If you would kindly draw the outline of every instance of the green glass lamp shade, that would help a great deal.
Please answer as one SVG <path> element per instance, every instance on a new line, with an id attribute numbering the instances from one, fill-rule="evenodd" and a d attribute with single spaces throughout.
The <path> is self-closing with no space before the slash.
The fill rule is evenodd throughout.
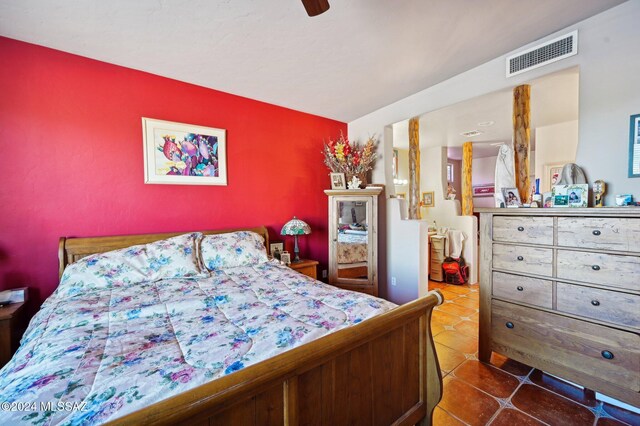
<path id="1" fill-rule="evenodd" d="M 299 256 L 298 239 L 298 235 L 306 235 L 311 233 L 310 226 L 305 222 L 299 219 L 295 217 L 284 225 L 281 231 L 281 235 L 293 235 L 295 239 L 295 244 L 294 251 L 295 255 L 294 262 L 299 262 L 300 260 Z"/>

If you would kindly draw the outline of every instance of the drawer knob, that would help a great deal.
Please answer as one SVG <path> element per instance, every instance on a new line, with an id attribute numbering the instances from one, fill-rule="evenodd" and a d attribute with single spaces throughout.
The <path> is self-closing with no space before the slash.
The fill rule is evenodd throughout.
<path id="1" fill-rule="evenodd" d="M 522 226 L 518 226 L 517 230 L 521 232 L 524 231 L 524 227 Z"/>
<path id="2" fill-rule="evenodd" d="M 595 271 L 599 271 L 600 270 L 600 266 L 598 265 L 592 265 L 592 269 Z"/>
<path id="3" fill-rule="evenodd" d="M 614 358 L 614 354 L 611 352 L 607 350 L 605 350 L 601 352 L 602 357 L 608 360 L 610 360 Z"/>
<path id="4" fill-rule="evenodd" d="M 514 328 L 514 324 L 511 322 L 506 322 L 506 324 L 505 324 L 507 328 L 512 329 Z"/>
<path id="5" fill-rule="evenodd" d="M 591 304 L 594 306 L 599 306 L 600 304 L 600 302 L 599 301 L 594 299 L 594 300 L 591 301 Z"/>
<path id="6" fill-rule="evenodd" d="M 519 291 L 523 291 L 524 290 L 523 286 L 517 286 L 517 290 Z"/>
<path id="7" fill-rule="evenodd" d="M 524 260 L 523 256 L 517 256 L 517 260 L 519 261 L 523 261 Z"/>
<path id="8" fill-rule="evenodd" d="M 601 235 L 601 231 L 599 230 L 596 230 L 592 231 L 592 234 L 596 236 L 597 236 Z"/>

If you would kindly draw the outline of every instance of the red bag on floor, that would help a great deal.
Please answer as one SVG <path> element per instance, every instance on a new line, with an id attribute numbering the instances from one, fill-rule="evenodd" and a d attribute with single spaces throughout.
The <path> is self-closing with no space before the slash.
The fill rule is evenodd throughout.
<path id="1" fill-rule="evenodd" d="M 455 284 L 459 285 L 463 284 L 467 281 L 468 277 L 468 267 L 462 257 L 456 259 L 451 257 L 447 257 L 444 261 L 442 265 L 444 272 L 444 282 L 450 284 Z"/>

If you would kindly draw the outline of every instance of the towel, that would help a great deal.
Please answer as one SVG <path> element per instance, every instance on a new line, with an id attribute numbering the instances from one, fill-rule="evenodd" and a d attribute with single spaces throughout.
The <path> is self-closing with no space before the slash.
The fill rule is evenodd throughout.
<path id="1" fill-rule="evenodd" d="M 511 146 L 504 144 L 500 146 L 500 148 L 496 163 L 494 196 L 495 200 L 495 207 L 501 207 L 501 203 L 504 203 L 504 197 L 502 193 L 502 188 L 515 188 L 514 154 Z"/>
<path id="2" fill-rule="evenodd" d="M 461 257 L 461 255 L 463 248 L 463 243 L 466 238 L 462 231 L 456 230 L 450 230 L 447 235 L 449 252 L 449 256 L 456 259 Z"/>

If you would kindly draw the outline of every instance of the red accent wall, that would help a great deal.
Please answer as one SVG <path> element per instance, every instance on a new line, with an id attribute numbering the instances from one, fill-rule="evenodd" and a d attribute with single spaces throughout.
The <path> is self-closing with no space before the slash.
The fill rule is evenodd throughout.
<path id="1" fill-rule="evenodd" d="M 301 255 L 327 263 L 327 200 L 323 190 L 330 186 L 321 152 L 323 138 L 334 138 L 348 129 L 344 123 L 122 67 L 6 38 L 0 38 L 0 49 L 3 65 L 0 69 L 0 257 L 0 289 L 30 286 L 37 304 L 50 295 L 58 283 L 57 252 L 59 236 L 92 236 L 216 229 L 265 224 L 273 237 L 277 237 L 283 224 L 294 215 L 308 222 L 314 233 L 300 240 Z M 144 185 L 141 116 L 226 129 L 228 186 Z M 286 239 L 287 248 L 293 252 L 293 241 Z"/>

